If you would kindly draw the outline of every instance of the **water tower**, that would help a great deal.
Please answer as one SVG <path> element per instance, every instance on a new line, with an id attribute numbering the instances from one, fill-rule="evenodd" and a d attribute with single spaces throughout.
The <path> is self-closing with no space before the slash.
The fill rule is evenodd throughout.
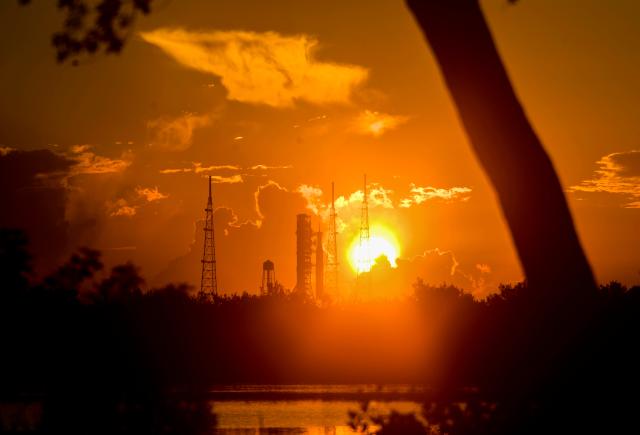
<path id="1" fill-rule="evenodd" d="M 271 260 L 267 260 L 263 262 L 262 280 L 261 291 L 261 295 L 266 295 L 272 293 L 275 287 L 275 268 L 274 264 Z"/>

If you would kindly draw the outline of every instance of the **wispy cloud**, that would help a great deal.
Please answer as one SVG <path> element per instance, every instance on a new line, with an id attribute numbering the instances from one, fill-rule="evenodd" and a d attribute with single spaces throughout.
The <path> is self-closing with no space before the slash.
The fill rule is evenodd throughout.
<path id="1" fill-rule="evenodd" d="M 475 265 L 475 266 L 478 271 L 483 274 L 487 274 L 491 273 L 491 268 L 488 264 L 480 263 L 478 264 Z"/>
<path id="2" fill-rule="evenodd" d="M 114 217 L 122 217 L 131 218 L 137 214 L 137 206 L 130 205 L 125 199 L 121 198 L 115 201 L 109 201 L 106 205 L 109 216 Z"/>
<path id="3" fill-rule="evenodd" d="M 191 146 L 195 129 L 209 125 L 213 118 L 213 114 L 206 114 L 200 115 L 192 113 L 186 113 L 176 117 L 162 117 L 147 122 L 147 127 L 150 131 L 152 135 L 152 146 L 168 151 L 183 151 L 187 149 Z"/>
<path id="4" fill-rule="evenodd" d="M 451 261 L 450 272 L 450 276 L 454 276 L 456 273 L 460 264 L 456 258 L 455 253 L 450 250 L 442 250 L 438 248 L 435 248 L 424 251 L 423 253 L 414 257 L 409 261 L 414 261 L 418 258 L 426 258 L 430 255 L 436 255 L 442 257 L 450 257 Z"/>
<path id="5" fill-rule="evenodd" d="M 395 192 L 377 183 L 372 183 L 368 185 L 367 198 L 370 207 L 380 207 L 388 209 L 400 208 L 405 209 L 432 200 L 441 200 L 447 202 L 464 202 L 470 199 L 471 188 L 465 187 L 453 187 L 448 189 L 431 187 L 419 187 L 414 184 L 410 184 L 410 196 L 398 200 L 394 198 Z M 321 215 L 324 219 L 328 216 L 330 204 L 319 187 L 303 184 L 295 190 L 306 200 L 308 209 L 315 214 Z M 335 207 L 338 212 L 345 211 L 349 214 L 357 212 L 362 205 L 364 194 L 361 189 L 348 194 L 338 196 L 335 200 Z"/>
<path id="6" fill-rule="evenodd" d="M 171 174 L 175 174 L 188 172 L 192 172 L 194 168 L 167 168 L 169 169 L 165 169 L 159 170 L 160 174 L 166 174 L 164 175 Z"/>
<path id="7" fill-rule="evenodd" d="M 159 191 L 158 187 L 152 187 L 154 188 L 137 186 L 133 191 L 129 191 L 125 196 L 112 201 L 107 201 L 105 205 L 107 213 L 110 217 L 118 217 L 131 218 L 137 215 L 139 210 L 143 209 L 145 204 L 155 202 L 161 200 L 166 199 L 170 196 Z"/>
<path id="8" fill-rule="evenodd" d="M 400 202 L 399 206 L 402 208 L 408 208 L 414 205 L 418 205 L 430 200 L 438 199 L 446 201 L 469 201 L 472 188 L 466 187 L 438 188 L 430 186 L 418 186 L 412 183 L 410 190 L 410 196 L 403 198 Z"/>
<path id="9" fill-rule="evenodd" d="M 572 192 L 599 193 L 606 193 L 618 195 L 624 198 L 624 208 L 640 208 L 640 150 L 631 150 L 633 151 L 612 153 L 604 156 L 595 163 L 600 167 L 595 171 L 594 178 L 582 181 L 579 185 L 571 186 L 568 190 Z"/>
<path id="10" fill-rule="evenodd" d="M 242 170 L 242 167 L 235 165 L 215 165 L 203 166 L 203 164 L 199 162 L 192 162 L 190 167 L 161 169 L 159 173 L 164 174 L 190 173 L 192 172 L 197 174 L 204 173 L 210 173 L 216 171 L 237 171 Z"/>
<path id="11" fill-rule="evenodd" d="M 224 176 L 214 175 L 211 176 L 212 182 L 222 184 L 232 184 L 243 183 L 244 181 L 243 177 L 239 174 L 235 174 L 235 175 L 228 176 Z"/>
<path id="12" fill-rule="evenodd" d="M 132 158 L 131 153 L 126 152 L 118 159 L 114 159 L 107 157 L 98 155 L 93 152 L 91 145 L 77 145 L 72 147 L 69 156 L 75 163 L 70 169 L 70 175 L 89 174 L 101 174 L 121 172 L 129 166 L 132 162 Z"/>
<path id="13" fill-rule="evenodd" d="M 353 127 L 356 132 L 363 134 L 371 135 L 377 137 L 392 129 L 396 128 L 400 125 L 406 122 L 409 118 L 405 116 L 398 115 L 394 115 L 367 110 L 362 112 L 355 118 Z"/>
<path id="14" fill-rule="evenodd" d="M 269 165 L 259 164 L 257 165 L 252 166 L 248 169 L 253 170 L 261 170 L 282 169 L 290 169 L 294 167 L 291 165 L 271 166 Z"/>
<path id="15" fill-rule="evenodd" d="M 211 176 L 212 182 L 217 183 L 225 183 L 230 184 L 243 183 L 244 181 L 242 174 L 222 175 L 218 175 L 212 174 L 213 169 L 208 168 L 204 168 L 200 170 L 196 168 L 183 168 L 181 169 L 169 169 L 161 170 L 160 173 L 166 175 L 176 174 L 183 173 L 194 173 L 198 174 L 203 173 L 208 176 Z"/>
<path id="16" fill-rule="evenodd" d="M 160 200 L 168 198 L 168 195 L 164 194 L 159 191 L 158 187 L 150 188 L 145 188 L 138 186 L 135 190 L 138 196 L 145 199 L 146 201 L 151 202 Z"/>
<path id="17" fill-rule="evenodd" d="M 198 162 L 193 162 L 193 172 L 197 173 L 210 173 L 214 171 L 225 170 L 230 170 L 232 171 L 237 170 L 241 170 L 241 167 L 234 165 L 218 165 L 202 166 L 202 164 Z"/>
<path id="18" fill-rule="evenodd" d="M 319 45 L 317 39 L 307 35 L 285 36 L 275 32 L 225 31 L 194 32 L 180 29 L 160 29 L 141 33 L 142 38 L 149 43 L 157 46 L 185 66 L 199 71 L 219 76 L 222 84 L 228 91 L 227 99 L 246 103 L 263 104 L 275 107 L 291 107 L 297 100 L 317 104 L 350 102 L 353 89 L 367 79 L 367 70 L 359 66 L 320 61 L 315 58 L 315 51 Z"/>
<path id="19" fill-rule="evenodd" d="M 175 174 L 190 173 L 212 175 L 213 179 L 219 179 L 226 178 L 212 174 L 218 172 L 234 171 L 243 172 L 251 171 L 262 172 L 273 170 L 290 169 L 294 167 L 291 165 L 269 165 L 259 164 L 251 166 L 245 168 L 237 165 L 217 165 L 203 166 L 203 164 L 199 162 L 192 162 L 190 167 L 176 168 L 170 168 L 159 170 L 160 174 L 168 175 Z M 234 175 L 236 182 L 241 182 L 240 179 L 244 175 L 252 175 L 247 173 Z M 232 177 L 227 176 L 226 179 L 231 179 Z"/>
<path id="20" fill-rule="evenodd" d="M 258 219 L 254 224 L 259 228 L 262 224 L 262 221 L 265 217 L 261 209 L 260 204 L 260 196 L 264 190 L 271 188 L 276 188 L 277 190 L 287 192 L 288 190 L 275 181 L 269 179 L 266 184 L 259 186 L 254 193 L 255 208 Z"/>

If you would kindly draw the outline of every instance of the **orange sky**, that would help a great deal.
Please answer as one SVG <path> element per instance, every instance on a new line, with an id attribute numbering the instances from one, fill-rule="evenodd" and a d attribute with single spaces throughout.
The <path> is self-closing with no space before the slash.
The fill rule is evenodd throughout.
<path id="1" fill-rule="evenodd" d="M 59 218 L 64 221 L 65 251 L 86 244 L 102 250 L 109 264 L 133 259 L 151 284 L 180 280 L 199 282 L 200 233 L 195 229 L 206 204 L 206 175 L 214 175 L 219 282 L 223 291 L 258 291 L 263 259 L 273 259 L 278 280 L 288 287 L 295 285 L 295 214 L 306 210 L 325 216 L 331 180 L 336 182 L 341 232 L 339 239 L 341 256 L 357 234 L 362 173 L 367 173 L 372 191 L 370 221 L 394 230 L 400 246 L 400 263 L 390 279 L 403 295 L 417 276 L 435 284 L 447 280 L 483 296 L 500 282 L 521 280 L 521 271 L 494 195 L 472 154 L 428 47 L 401 1 L 160 1 L 152 15 L 140 19 L 122 54 L 85 60 L 77 67 L 56 64 L 49 40 L 62 21 L 51 1 L 20 8 L 13 2 L 0 3 L 0 145 L 3 151 L 49 149 L 73 162 L 60 175 L 34 178 L 33 183 L 60 182 L 65 194 Z M 640 100 L 640 4 L 635 1 L 584 1 L 522 0 L 513 7 L 503 0 L 481 2 L 518 94 L 556 166 L 568 196 L 583 244 L 600 281 L 639 282 L 640 258 L 640 112 L 635 108 Z M 351 283 L 355 277 L 344 261 L 342 282 Z"/>

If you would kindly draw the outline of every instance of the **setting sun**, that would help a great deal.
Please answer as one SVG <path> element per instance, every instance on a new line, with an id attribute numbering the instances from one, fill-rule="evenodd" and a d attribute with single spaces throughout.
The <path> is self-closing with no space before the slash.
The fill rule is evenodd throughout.
<path id="1" fill-rule="evenodd" d="M 399 256 L 399 245 L 394 235 L 388 230 L 382 227 L 372 227 L 368 245 L 366 243 L 361 245 L 359 235 L 354 238 L 350 246 L 348 255 L 350 266 L 358 273 L 369 272 L 378 258 L 385 255 L 392 267 L 397 267 L 396 261 Z"/>

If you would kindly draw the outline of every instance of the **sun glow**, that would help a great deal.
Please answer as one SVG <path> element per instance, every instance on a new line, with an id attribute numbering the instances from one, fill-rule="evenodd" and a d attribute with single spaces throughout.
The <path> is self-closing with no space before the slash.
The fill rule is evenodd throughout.
<path id="1" fill-rule="evenodd" d="M 388 229 L 378 226 L 371 228 L 369 240 L 368 244 L 361 244 L 359 234 L 354 238 L 350 246 L 348 256 L 350 264 L 354 271 L 361 273 L 370 271 L 378 258 L 385 255 L 392 267 L 397 267 L 396 261 L 399 256 L 400 249 L 396 238 Z"/>

